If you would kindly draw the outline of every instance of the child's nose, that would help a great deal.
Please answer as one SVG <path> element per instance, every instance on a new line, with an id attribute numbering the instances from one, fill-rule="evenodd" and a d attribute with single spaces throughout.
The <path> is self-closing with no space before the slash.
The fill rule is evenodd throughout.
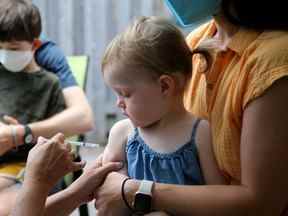
<path id="1" fill-rule="evenodd" d="M 117 106 L 122 109 L 126 109 L 124 108 L 126 107 L 124 101 L 122 97 L 118 97 L 117 100 Z"/>

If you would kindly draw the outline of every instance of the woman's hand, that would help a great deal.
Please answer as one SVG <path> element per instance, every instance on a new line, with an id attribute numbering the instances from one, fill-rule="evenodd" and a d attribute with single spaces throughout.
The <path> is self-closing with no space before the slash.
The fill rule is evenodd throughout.
<path id="1" fill-rule="evenodd" d="M 57 181 L 62 177 L 68 173 L 78 170 L 84 167 L 85 163 L 83 162 L 73 162 L 73 152 L 71 152 L 71 146 L 64 142 L 64 135 L 59 133 L 49 140 L 39 137 L 38 142 L 29 153 L 27 161 L 25 177 L 25 181 L 23 182 L 29 183 L 36 184 L 40 185 L 44 187 L 49 191 Z"/>
<path id="2" fill-rule="evenodd" d="M 49 140 L 40 137 L 37 144 L 30 150 L 27 161 L 25 172 L 24 184 L 18 196 L 12 215 L 43 215 L 44 212 L 46 199 L 50 190 L 57 181 L 67 173 L 78 170 L 84 167 L 85 163 L 83 162 L 73 162 L 73 152 L 71 152 L 71 147 L 64 140 L 64 135 L 59 133 Z"/>
<path id="3" fill-rule="evenodd" d="M 121 162 L 111 162 L 107 163 L 104 165 L 102 165 L 102 156 L 98 157 L 96 161 L 86 168 L 85 169 L 82 175 L 74 182 L 69 186 L 68 190 L 77 197 L 79 203 L 85 203 L 90 201 L 94 199 L 94 195 L 98 188 L 104 181 L 108 173 L 119 170 L 123 167 L 123 163 Z"/>
<path id="4" fill-rule="evenodd" d="M 106 177 L 105 181 L 101 187 L 99 188 L 95 194 L 95 208 L 98 210 L 97 215 L 100 216 L 112 216 L 116 215 L 120 216 L 123 215 L 127 215 L 130 213 L 129 212 L 122 199 L 121 191 L 121 187 L 123 180 L 128 177 L 126 176 L 116 172 L 112 172 Z"/>

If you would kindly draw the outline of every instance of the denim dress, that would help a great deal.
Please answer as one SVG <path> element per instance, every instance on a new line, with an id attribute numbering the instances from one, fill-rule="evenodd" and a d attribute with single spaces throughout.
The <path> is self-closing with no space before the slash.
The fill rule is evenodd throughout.
<path id="1" fill-rule="evenodd" d="M 200 120 L 197 120 L 193 126 L 192 133 L 190 141 L 181 147 L 173 153 L 160 153 L 156 152 L 149 147 L 144 141 L 139 134 L 139 130 L 135 128 L 132 134 L 129 136 L 126 147 L 126 153 L 128 169 L 128 173 L 129 177 L 140 180 L 144 179 L 161 183 L 177 184 L 186 185 L 200 185 L 204 184 L 204 179 L 201 172 L 197 149 L 196 150 L 195 139 L 196 133 Z"/>

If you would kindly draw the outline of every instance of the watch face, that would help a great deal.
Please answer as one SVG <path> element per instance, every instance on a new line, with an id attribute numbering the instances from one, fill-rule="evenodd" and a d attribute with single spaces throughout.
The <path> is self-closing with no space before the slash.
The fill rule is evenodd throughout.
<path id="1" fill-rule="evenodd" d="M 32 134 L 30 134 L 26 136 L 25 139 L 25 143 L 32 143 L 33 139 L 33 138 Z"/>
<path id="2" fill-rule="evenodd" d="M 135 194 L 134 205 L 134 209 L 135 209 L 137 213 L 149 213 L 151 210 L 151 205 L 152 197 L 149 195 L 141 193 L 137 193 Z"/>

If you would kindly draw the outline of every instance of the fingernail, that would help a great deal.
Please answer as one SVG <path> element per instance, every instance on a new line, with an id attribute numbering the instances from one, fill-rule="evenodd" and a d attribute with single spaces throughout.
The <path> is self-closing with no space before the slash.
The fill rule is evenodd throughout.
<path id="1" fill-rule="evenodd" d="M 84 168 L 87 163 L 86 161 L 81 161 L 82 165 L 82 168 Z"/>
<path id="2" fill-rule="evenodd" d="M 124 167 L 124 163 L 122 162 L 117 162 L 117 167 L 120 169 Z"/>
<path id="3" fill-rule="evenodd" d="M 47 139 L 41 136 L 39 138 L 38 136 L 37 143 L 43 143 L 47 141 Z"/>

